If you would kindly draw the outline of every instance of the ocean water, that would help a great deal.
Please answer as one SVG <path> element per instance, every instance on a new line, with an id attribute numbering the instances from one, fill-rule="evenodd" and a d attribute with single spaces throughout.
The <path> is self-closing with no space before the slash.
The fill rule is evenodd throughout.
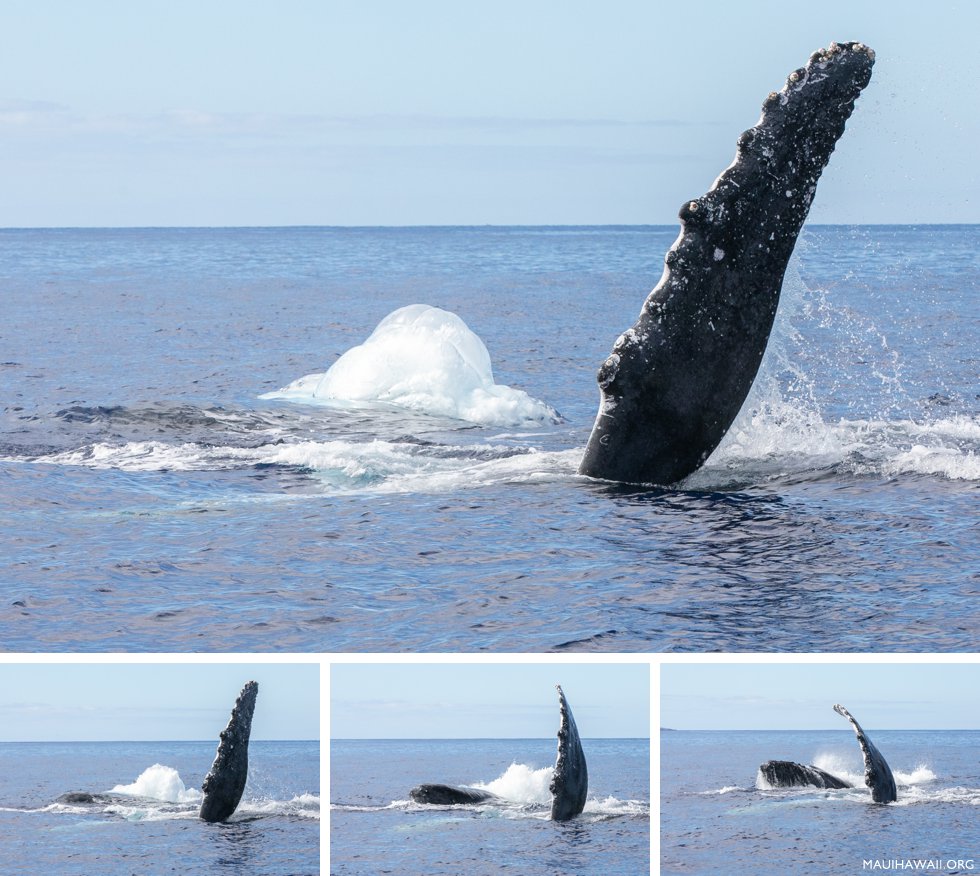
<path id="1" fill-rule="evenodd" d="M 199 819 L 200 785 L 214 757 L 215 742 L 0 743 L 0 771 L 4 778 L 0 793 L 0 874 L 46 873 L 111 876 L 186 874 L 193 876 L 303 876 L 320 873 L 319 743 L 252 741 L 246 792 L 235 814 L 224 824 L 207 824 Z M 57 798 L 69 791 L 112 794 L 107 801 L 95 804 L 59 803 Z"/>
<path id="2" fill-rule="evenodd" d="M 376 876 L 387 873 L 403 876 L 490 876 L 507 872 L 523 876 L 552 876 L 556 873 L 597 876 L 613 873 L 645 874 L 650 872 L 649 740 L 628 739 L 582 740 L 589 768 L 589 794 L 584 813 L 565 823 L 551 822 L 549 785 L 555 760 L 555 739 L 461 740 L 331 740 L 330 872 L 335 876 Z M 436 806 L 413 803 L 408 795 L 411 788 L 427 782 L 486 787 L 506 800 L 468 806 Z"/>
<path id="3" fill-rule="evenodd" d="M 779 316 L 760 376 L 736 424 L 704 469 L 672 489 L 625 488 L 578 477 L 575 473 L 597 409 L 596 370 L 660 276 L 676 227 L 522 228 L 0 230 L 0 519 L 0 647 L 13 650 L 598 651 L 973 651 L 980 621 L 976 513 L 980 463 L 978 356 L 980 225 L 806 229 L 787 276 Z M 316 396 L 324 373 L 393 311 L 420 302 L 456 313 L 476 338 L 429 353 L 393 341 L 375 374 L 356 373 L 369 390 L 352 400 Z M 529 407 L 487 404 L 506 391 L 526 393 Z M 315 374 L 298 398 L 279 391 Z M 488 351 L 493 383 L 481 369 L 478 343 Z M 438 394 L 419 391 L 419 371 Z"/>
<path id="4" fill-rule="evenodd" d="M 815 874 L 852 874 L 864 872 L 908 872 L 889 863 L 895 861 L 943 862 L 930 872 L 969 872 L 980 867 L 980 771 L 976 755 L 980 741 L 979 731 L 867 731 L 892 768 L 899 794 L 896 804 L 874 804 L 863 780 L 863 766 L 859 747 L 850 729 L 830 731 L 662 731 L 661 736 L 661 874 L 784 872 Z M 851 789 L 829 790 L 811 788 L 767 789 L 757 785 L 758 765 L 771 759 L 813 764 L 857 786 Z M 956 861 L 972 861 L 971 867 L 956 866 Z"/>

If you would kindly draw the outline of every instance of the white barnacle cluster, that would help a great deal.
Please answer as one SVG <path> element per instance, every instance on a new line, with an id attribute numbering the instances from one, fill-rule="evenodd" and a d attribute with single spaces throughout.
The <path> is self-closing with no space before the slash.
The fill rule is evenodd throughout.
<path id="1" fill-rule="evenodd" d="M 635 346 L 639 340 L 634 329 L 632 327 L 619 336 L 613 346 L 614 351 L 617 350 L 623 349 L 630 346 Z M 617 357 L 617 364 L 618 362 L 618 355 Z"/>
<path id="2" fill-rule="evenodd" d="M 600 387 L 604 391 L 609 388 L 617 376 L 620 364 L 620 356 L 613 352 L 604 362 L 599 371 L 598 380 Z"/>
<path id="3" fill-rule="evenodd" d="M 799 70 L 790 73 L 784 90 L 792 88 L 795 91 L 800 91 L 806 86 L 809 80 L 810 76 L 809 68 L 803 68 L 802 76 Z"/>

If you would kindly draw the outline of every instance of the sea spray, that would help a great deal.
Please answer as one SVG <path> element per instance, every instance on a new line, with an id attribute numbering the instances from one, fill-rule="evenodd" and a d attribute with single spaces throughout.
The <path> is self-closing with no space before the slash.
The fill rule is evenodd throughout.
<path id="1" fill-rule="evenodd" d="M 763 362 L 750 392 L 728 432 L 702 468 L 684 481 L 686 486 L 697 489 L 764 483 L 782 479 L 802 480 L 819 479 L 829 474 L 880 477 L 919 474 L 954 480 L 980 481 L 980 417 L 953 413 L 920 420 L 907 416 L 914 407 L 903 373 L 902 360 L 870 317 L 855 315 L 849 308 L 833 304 L 827 290 L 809 288 L 802 278 L 799 259 L 795 254 L 787 269 L 780 305 Z M 863 399 L 861 411 L 854 411 L 857 401 L 835 399 L 841 383 L 824 387 L 820 374 L 848 372 L 857 363 L 870 371 L 881 391 L 876 397 Z M 829 333 L 827 344 L 814 344 L 814 334 Z M 853 415 L 844 418 L 827 415 L 829 409 Z"/>

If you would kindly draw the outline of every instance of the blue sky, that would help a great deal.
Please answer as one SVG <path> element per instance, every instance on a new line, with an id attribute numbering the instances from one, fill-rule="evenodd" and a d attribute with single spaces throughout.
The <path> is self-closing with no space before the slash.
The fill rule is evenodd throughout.
<path id="1" fill-rule="evenodd" d="M 32 664 L 0 662 L 0 741 L 213 740 L 226 725 L 239 690 L 248 679 L 260 682 L 252 730 L 252 739 L 319 739 L 319 666 L 315 664 L 187 663 L 160 664 L 52 663 Z"/>
<path id="2" fill-rule="evenodd" d="M 980 687 L 980 663 L 758 664 L 666 664 L 661 669 L 661 726 L 677 729 L 840 729 L 843 720 L 831 709 L 835 703 L 842 703 L 867 729 L 980 729 L 980 702 L 975 693 Z"/>
<path id="3" fill-rule="evenodd" d="M 649 664 L 461 663 L 337 664 L 331 667 L 330 738 L 545 738 L 555 736 L 560 718 L 555 684 L 561 684 L 583 738 L 648 738 L 650 721 Z"/>
<path id="4" fill-rule="evenodd" d="M 675 223 L 679 204 L 703 192 L 733 157 L 737 134 L 757 121 L 762 100 L 816 49 L 836 40 L 858 39 L 877 50 L 876 72 L 822 181 L 810 219 L 825 222 L 978 222 L 978 64 L 974 37 L 980 30 L 980 3 L 829 0 L 806 5 L 765 0 L 672 4 L 637 0 L 464 3 L 436 0 L 351 2 L 146 0 L 130 4 L 100 0 L 6 0 L 0 7 L 0 191 L 0 226 L 532 224 Z"/>

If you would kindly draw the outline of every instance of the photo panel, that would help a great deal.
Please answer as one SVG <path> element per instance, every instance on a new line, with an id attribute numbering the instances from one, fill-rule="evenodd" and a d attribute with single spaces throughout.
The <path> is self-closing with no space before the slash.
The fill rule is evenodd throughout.
<path id="1" fill-rule="evenodd" d="M 330 722 L 330 872 L 336 876 L 368 876 L 383 868 L 402 874 L 440 874 L 514 872 L 534 876 L 563 872 L 586 876 L 613 872 L 650 873 L 650 663 L 458 662 L 442 662 L 344 662 L 331 665 Z"/>
<path id="2" fill-rule="evenodd" d="M 0 833 L 3 849 L 3 872 L 75 874 L 166 873 L 265 876 L 320 873 L 320 667 L 318 663 L 254 662 L 18 662 L 0 661 Z"/>
<path id="3" fill-rule="evenodd" d="M 767 872 L 801 872 L 830 875 L 891 871 L 969 873 L 980 867 L 978 807 L 980 803 L 980 702 L 974 694 L 980 680 L 978 662 L 825 662 L 733 662 L 666 663 L 661 666 L 660 798 L 660 873 L 669 874 L 751 873 L 765 865 Z"/>

